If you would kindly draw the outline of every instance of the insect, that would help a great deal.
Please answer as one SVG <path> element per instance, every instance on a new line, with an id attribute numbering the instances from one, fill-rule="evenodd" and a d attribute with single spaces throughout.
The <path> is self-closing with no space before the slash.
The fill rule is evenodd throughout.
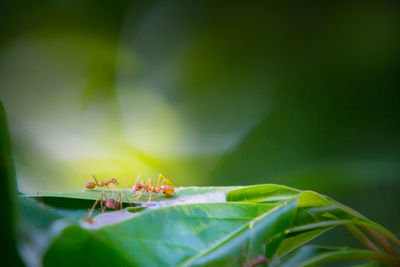
<path id="1" fill-rule="evenodd" d="M 96 186 L 99 187 L 104 187 L 108 188 L 109 184 L 113 184 L 118 185 L 118 181 L 114 178 L 104 181 L 99 184 L 97 179 L 95 175 L 90 176 L 93 178 L 94 182 L 90 182 L 85 185 L 86 189 L 90 189 L 89 190 L 96 188 Z"/>
<path id="2" fill-rule="evenodd" d="M 132 189 L 133 193 L 137 192 L 137 194 L 134 198 L 134 199 L 139 200 L 141 196 L 144 192 L 150 192 L 150 196 L 148 201 L 147 203 L 148 205 L 151 201 L 151 200 L 153 193 L 158 193 L 162 192 L 164 195 L 168 196 L 174 193 L 175 191 L 173 187 L 174 186 L 172 182 L 167 178 L 164 175 L 160 174 L 158 178 L 158 180 L 157 187 L 154 186 L 151 178 L 149 178 L 148 182 L 138 183 L 136 182 L 139 180 L 140 176 L 138 176 Z M 128 185 L 132 183 L 132 181 L 127 184 Z"/>
<path id="3" fill-rule="evenodd" d="M 98 203 L 99 202 L 100 202 L 101 210 L 102 213 L 104 213 L 104 207 L 113 210 L 119 208 L 122 210 L 122 201 L 121 192 L 118 192 L 116 198 L 112 197 L 107 197 L 106 193 L 103 191 L 99 199 L 96 200 L 94 204 L 90 210 L 88 214 L 88 218 L 90 218 L 94 210 Z M 104 200 L 103 198 L 104 196 Z"/>

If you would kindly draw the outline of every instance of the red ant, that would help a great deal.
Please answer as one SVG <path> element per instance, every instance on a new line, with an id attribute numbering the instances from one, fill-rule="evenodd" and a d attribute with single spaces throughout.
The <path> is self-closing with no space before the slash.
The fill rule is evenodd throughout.
<path id="1" fill-rule="evenodd" d="M 149 178 L 148 183 L 147 185 L 145 182 L 141 183 L 137 183 L 137 182 L 140 177 L 139 175 L 137 178 L 134 187 L 132 188 L 132 192 L 139 192 L 135 198 L 134 196 L 134 199 L 139 200 L 139 199 L 143 193 L 144 192 L 150 192 L 150 196 L 148 201 L 147 203 L 149 206 L 149 202 L 150 204 L 153 193 L 159 193 L 161 190 L 164 195 L 168 196 L 174 193 L 173 183 L 167 179 L 164 175 L 160 174 L 158 178 L 158 186 L 156 187 L 154 186 L 151 178 Z M 127 184 L 127 185 L 131 184 L 133 180 L 132 181 Z M 163 178 L 162 180 L 160 179 Z"/>
<path id="2" fill-rule="evenodd" d="M 121 211 L 122 209 L 122 201 L 121 192 L 118 192 L 117 196 L 114 200 L 114 198 L 107 198 L 106 193 L 103 191 L 101 195 L 100 199 L 97 199 L 88 214 L 88 218 L 90 218 L 93 212 L 99 201 L 100 201 L 101 208 L 101 212 L 104 213 L 104 207 L 105 206 L 107 208 L 113 210 L 118 208 L 119 207 Z M 104 196 L 105 200 L 105 202 L 103 199 Z M 104 206 L 103 204 L 104 201 Z"/>
<path id="3" fill-rule="evenodd" d="M 96 188 L 96 186 L 99 187 L 104 187 L 108 188 L 109 184 L 113 184 L 118 185 L 118 183 L 116 179 L 114 178 L 104 181 L 99 184 L 95 175 L 90 176 L 93 178 L 95 182 L 90 182 L 85 185 L 86 188 L 90 190 Z"/>

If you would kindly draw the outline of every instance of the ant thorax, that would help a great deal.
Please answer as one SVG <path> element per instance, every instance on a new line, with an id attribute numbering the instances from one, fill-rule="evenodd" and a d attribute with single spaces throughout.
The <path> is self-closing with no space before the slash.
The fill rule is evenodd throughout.
<path id="1" fill-rule="evenodd" d="M 119 185 L 119 184 L 116 179 L 117 178 L 113 178 L 105 182 L 108 184 L 112 183 L 113 184 Z"/>

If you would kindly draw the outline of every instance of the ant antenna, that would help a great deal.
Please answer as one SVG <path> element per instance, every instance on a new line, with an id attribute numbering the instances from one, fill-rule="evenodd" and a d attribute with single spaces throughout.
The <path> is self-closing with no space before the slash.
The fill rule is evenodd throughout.
<path id="1" fill-rule="evenodd" d="M 134 179 L 131 180 L 131 181 L 126 184 L 127 187 L 128 185 L 129 187 L 130 183 L 131 185 Z M 136 181 L 135 179 L 135 184 L 136 184 L 140 177 L 141 176 L 137 176 Z"/>
<path id="2" fill-rule="evenodd" d="M 97 179 L 95 175 L 93 173 L 91 176 L 94 180 L 97 186 L 99 186 L 98 180 Z"/>

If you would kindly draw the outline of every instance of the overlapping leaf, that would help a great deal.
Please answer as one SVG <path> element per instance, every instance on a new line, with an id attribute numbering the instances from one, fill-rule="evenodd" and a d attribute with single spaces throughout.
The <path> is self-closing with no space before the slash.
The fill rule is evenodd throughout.
<path id="1" fill-rule="evenodd" d="M 44 266 L 91 266 L 98 265 L 151 266 L 237 266 L 246 264 L 259 257 L 264 257 L 266 262 L 288 266 L 294 261 L 304 266 L 339 260 L 361 259 L 392 264 L 397 262 L 398 257 L 389 253 L 346 249 L 331 249 L 295 250 L 314 238 L 339 225 L 351 226 L 353 233 L 363 234 L 360 229 L 366 229 L 380 235 L 386 241 L 397 244 L 398 240 L 395 236 L 383 227 L 365 218 L 356 212 L 326 197 L 311 191 L 302 191 L 279 185 L 258 185 L 247 187 L 237 187 L 183 188 L 170 198 L 160 195 L 148 209 L 129 208 L 136 213 L 125 210 L 101 214 L 92 220 L 86 221 L 87 207 L 83 207 L 80 202 L 73 207 L 62 207 L 73 201 L 83 201 L 92 204 L 102 191 L 89 191 L 65 193 L 40 194 L 42 200 L 54 207 L 26 200 L 24 196 L 20 202 L 25 214 L 24 220 L 30 223 L 22 225 L 34 231 L 24 233 L 24 238 L 31 241 L 27 249 L 35 248 L 36 239 L 31 236 L 41 232 L 46 242 L 32 250 Z M 122 190 L 124 196 L 132 196 L 130 191 Z M 33 214 L 44 214 L 37 217 Z"/>
<path id="2" fill-rule="evenodd" d="M 143 211 L 131 219 L 96 229 L 88 229 L 75 221 L 65 222 L 64 227 L 54 239 L 43 256 L 43 262 L 45 266 L 67 266 L 80 265 L 84 263 L 91 265 L 100 264 L 122 264 L 130 266 L 162 266 L 181 265 L 185 266 L 202 265 L 227 265 L 243 263 L 249 258 L 267 252 L 273 255 L 284 236 L 284 231 L 291 225 L 296 213 L 297 200 L 292 200 L 279 203 L 269 204 L 245 203 L 216 203 L 179 205 Z M 49 217 L 54 219 L 42 219 L 51 225 L 57 224 L 57 214 Z M 29 207 L 34 212 L 40 210 L 48 215 L 53 214 L 40 206 L 34 207 Z"/>
<path id="3" fill-rule="evenodd" d="M 292 250 L 325 232 L 339 225 L 348 225 L 361 227 L 371 234 L 383 248 L 393 254 L 397 254 L 390 241 L 400 247 L 400 240 L 392 233 L 385 228 L 363 216 L 350 208 L 343 205 L 327 197 L 321 195 L 312 191 L 300 191 L 284 187 L 283 189 L 278 185 L 263 185 L 253 186 L 231 191 L 227 194 L 227 199 L 231 201 L 260 202 L 268 202 L 280 200 L 287 200 L 293 198 L 298 198 L 298 208 L 295 220 L 291 228 L 287 229 L 286 233 L 288 234 L 287 238 L 282 242 L 279 252 L 280 256 L 284 255 Z M 364 236 L 358 237 L 356 238 L 364 239 Z"/>

